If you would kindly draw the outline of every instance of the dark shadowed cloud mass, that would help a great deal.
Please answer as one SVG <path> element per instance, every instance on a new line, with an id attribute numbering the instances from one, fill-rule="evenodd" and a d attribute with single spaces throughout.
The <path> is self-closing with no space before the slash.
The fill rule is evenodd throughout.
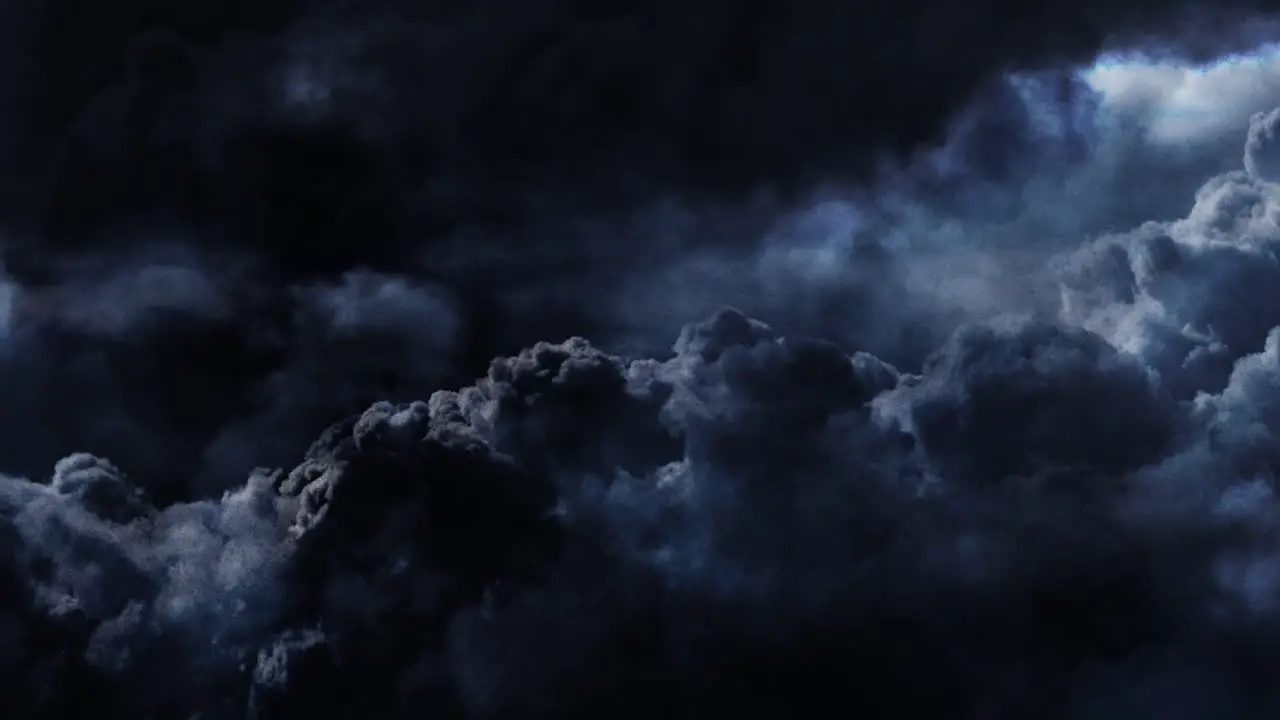
<path id="1" fill-rule="evenodd" d="M 2 0 L 0 29 L 0 715 L 17 720 L 93 717 L 157 719 L 798 717 L 817 713 L 869 718 L 1270 720 L 1280 707 L 1280 177 L 1278 21 L 1262 1 L 1126 0 L 1024 3 L 546 0 L 125 3 Z"/>

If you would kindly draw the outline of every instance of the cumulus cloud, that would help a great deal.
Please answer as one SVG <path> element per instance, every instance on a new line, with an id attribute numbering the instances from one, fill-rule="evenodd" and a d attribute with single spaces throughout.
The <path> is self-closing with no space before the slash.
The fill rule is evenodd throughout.
<path id="1" fill-rule="evenodd" d="M 7 7 L 3 84 L 4 192 L 0 194 L 0 231 L 12 338 L 2 359 L 10 406 L 0 412 L 0 425 L 25 428 L 6 455 L 10 472 L 37 477 L 68 451 L 110 456 L 162 502 L 195 494 L 217 496 L 257 464 L 286 465 L 328 423 L 377 399 L 408 402 L 481 372 L 490 359 L 545 340 L 584 334 L 609 350 L 652 356 L 681 324 L 729 303 L 788 329 L 861 346 L 912 369 L 959 324 L 1017 305 L 1044 305 L 1043 257 L 1084 234 L 1163 214 L 1172 191 L 1131 189 L 1154 174 L 1170 185 L 1194 163 L 1135 158 L 1118 138 L 1100 152 L 1089 91 L 1072 74 L 1101 50 L 1142 47 L 1193 60 L 1249 45 L 1248 1 L 1147 11 L 1146 1 L 1055 5 L 1033 20 L 1013 12 L 980 17 L 939 3 L 764 5 L 754 11 L 714 0 L 689 5 L 595 9 L 577 2 L 407 6 L 381 0 L 358 7 L 332 3 L 198 5 L 86 16 L 56 3 Z M 87 409 L 73 418 L 50 411 L 71 401 Z M 1222 23 L 1208 34 L 1191 20 Z"/>
<path id="2" fill-rule="evenodd" d="M 1088 83 L 1102 94 L 1108 103 L 1119 111 L 1139 117 L 1150 138 L 1159 143 L 1176 145 L 1236 134 L 1246 126 L 1254 113 L 1268 110 L 1280 101 L 1280 47 L 1265 45 L 1251 51 L 1199 64 L 1167 58 L 1120 54 L 1103 58 L 1083 73 Z"/>
<path id="3" fill-rule="evenodd" d="M 1280 456 L 1280 201 L 1267 61 L 1203 64 L 1253 44 L 1266 20 L 1247 3 L 1051 2 L 1035 14 L 937 3 L 694 3 L 225 4 L 133 13 L 48 3 L 0 11 L 0 29 L 43 27 L 2 44 L 0 98 L 29 98 L 22 115 L 0 102 L 4 271 L 0 311 L 0 689 L 12 718 L 113 717 L 268 719 L 308 715 L 489 718 L 792 715 L 811 706 L 860 717 L 1271 718 L 1280 708 L 1271 678 L 1280 655 L 1276 491 Z M 1081 67 L 1131 52 L 1169 60 L 1156 68 Z M 1175 110 L 1215 105 L 1213 122 L 1170 123 Z"/>
<path id="4" fill-rule="evenodd" d="M 1269 632 L 1280 611 L 1274 494 L 1280 463 L 1280 322 L 1264 298 L 1277 270 L 1271 204 L 1280 185 L 1239 170 L 1207 181 L 1184 218 L 1102 237 L 1060 257 L 1060 314 L 991 319 L 960 327 L 914 373 L 827 341 L 788 335 L 730 308 L 684 328 L 664 356 L 624 358 L 578 337 L 499 358 L 470 386 L 406 403 L 380 402 L 326 430 L 291 471 L 259 472 L 220 499 L 157 506 L 113 463 L 83 453 L 62 460 L 48 483 L 6 478 L 0 485 L 6 627 L 18 634 L 4 654 L 24 714 L 47 717 L 83 702 L 132 713 L 270 718 L 317 711 L 405 716 L 428 710 L 466 717 L 577 716 L 669 712 L 786 711 L 812 703 L 875 717 L 911 713 L 1078 718 L 1178 711 L 1190 717 L 1266 717 L 1280 708 L 1266 676 L 1280 649 Z M 376 298 L 411 292 L 400 283 L 352 277 L 319 307 L 378 318 Z"/>
<path id="5" fill-rule="evenodd" d="M 50 634 L 28 653 L 60 652 L 57 677 L 33 674 L 21 699 L 36 711 L 54 712 L 48 682 L 131 711 L 281 718 L 317 708 L 397 716 L 428 709 L 478 717 L 793 708 L 812 701 L 847 710 L 887 707 L 902 712 L 1119 713 L 1171 703 L 1142 688 L 1175 685 L 1209 712 L 1261 717 L 1276 707 L 1268 686 L 1245 681 L 1274 655 L 1262 631 L 1274 618 L 1272 472 L 1268 377 L 1276 372 L 1274 332 L 1261 352 L 1241 357 L 1226 388 L 1179 404 L 1141 361 L 1086 330 L 1030 319 L 961 330 L 916 376 L 821 341 L 789 338 L 730 309 L 684 329 L 668 359 L 626 360 L 577 339 L 501 360 L 474 386 L 405 405 L 381 403 L 325 432 L 302 463 L 286 474 L 260 474 L 219 501 L 154 509 L 108 463 L 86 455 L 67 459 L 49 485 L 5 480 L 5 524 L 25 627 Z M 180 684 L 198 671 L 201 688 Z"/>

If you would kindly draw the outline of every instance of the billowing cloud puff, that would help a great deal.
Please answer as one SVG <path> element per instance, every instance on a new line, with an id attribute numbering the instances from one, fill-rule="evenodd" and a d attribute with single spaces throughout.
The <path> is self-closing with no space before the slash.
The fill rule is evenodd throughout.
<path id="1" fill-rule="evenodd" d="M 1272 158 L 1277 111 L 1258 113 L 1225 158 L 1232 165 L 1180 200 L 1169 189 L 1195 168 L 1155 158 L 1159 145 L 1095 122 L 1098 99 L 1072 77 L 1103 50 L 1137 48 L 1198 62 L 1256 37 L 1251 3 L 1052 2 L 1034 13 L 933 3 L 503 3 L 231 5 L 136 13 L 174 32 L 139 36 L 121 7 L 67 14 L 57 1 L 1 14 L 0 82 L 0 126 L 5 321 L 0 350 L 0 594 L 0 688 L 6 717 L 279 718 L 551 718 L 791 716 L 812 711 L 868 718 L 1276 718 L 1280 702 L 1273 678 L 1280 659 L 1280 504 L 1280 178 Z"/>

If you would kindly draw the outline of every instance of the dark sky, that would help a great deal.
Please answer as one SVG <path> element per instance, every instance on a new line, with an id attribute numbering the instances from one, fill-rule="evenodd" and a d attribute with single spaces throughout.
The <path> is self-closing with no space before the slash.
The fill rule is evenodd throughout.
<path id="1" fill-rule="evenodd" d="M 1274 478 L 1280 463 L 1279 383 L 1280 187 L 1272 176 L 1276 114 L 1256 116 L 1245 137 L 1172 150 L 1105 116 L 1077 70 L 1118 49 L 1193 62 L 1252 47 L 1277 27 L 1265 2 L 826 0 L 180 2 L 3 1 L 0 11 L 0 246 L 6 319 L 1 345 L 0 684 L 9 717 L 288 718 L 319 714 L 397 718 L 793 717 L 816 709 L 866 718 L 1275 718 L 1280 700 L 1269 679 L 1280 657 Z"/>

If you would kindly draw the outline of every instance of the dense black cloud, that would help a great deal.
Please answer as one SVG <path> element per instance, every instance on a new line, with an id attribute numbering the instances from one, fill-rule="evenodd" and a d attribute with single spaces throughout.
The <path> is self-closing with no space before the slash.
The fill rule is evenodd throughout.
<path id="1" fill-rule="evenodd" d="M 95 4 L 60 1 L 0 7 L 0 245 L 6 261 L 0 297 L 0 667 L 6 717 L 292 718 L 307 715 L 499 718 L 846 714 L 867 717 L 1272 718 L 1280 711 L 1276 476 L 1280 469 L 1280 202 L 1272 111 L 1253 117 L 1243 151 L 1204 146 L 1171 160 L 1127 126 L 1112 127 L 1073 70 L 1109 48 L 1202 57 L 1255 43 L 1275 26 L 1252 2 L 966 3 L 599 2 Z"/>
<path id="2" fill-rule="evenodd" d="M 1276 654 L 1274 522 L 1276 339 L 1239 360 L 1225 389 L 1179 405 L 1164 393 L 1158 377 L 1093 333 L 1041 320 L 964 329 L 915 376 L 822 342 L 782 338 L 768 326 L 728 310 L 684 330 L 669 360 L 623 360 L 575 340 L 498 361 L 477 385 L 404 406 L 381 403 L 327 431 L 294 471 L 258 474 L 219 501 L 155 508 L 109 463 L 83 454 L 63 461 L 49 484 L 4 481 L 5 568 L 12 580 L 5 618 L 29 640 L 5 646 L 23 716 L 52 717 L 74 698 L 115 712 L 172 717 L 286 717 L 322 711 L 390 716 L 582 716 L 759 711 L 787 713 L 814 706 L 878 717 L 914 713 L 1065 718 L 1184 712 L 1189 717 L 1266 717 L 1278 708 L 1269 675 Z"/>
<path id="3" fill-rule="evenodd" d="M 1061 67 L 1123 42 L 1200 56 L 1253 39 L 1247 30 L 1205 34 L 1204 23 L 1225 19 L 1250 3 L 1062 3 L 1027 9 L 1007 2 L 975 7 L 923 2 L 728 3 L 717 0 L 672 4 L 548 0 L 530 3 L 224 3 L 178 7 L 142 2 L 128 10 L 66 1 L 11 11 L 37 30 L 22 37 L 23 77 L 38 95 L 10 113 L 25 195 L 12 210 L 46 230 L 39 242 L 75 248 L 129 240 L 119 233 L 156 223 L 198 228 L 201 243 L 268 248 L 282 271 L 335 274 L 358 264 L 398 264 L 411 246 L 446 228 L 666 196 L 753 191 L 762 183 L 793 190 L 805 182 L 864 173 L 884 154 L 902 154 L 942 140 L 955 113 L 980 92 L 1004 108 L 981 124 L 979 166 L 1016 150 L 1017 110 L 993 83 L 1003 71 Z M 1056 101 L 1069 102 L 1072 86 L 1063 79 Z"/>
<path id="4" fill-rule="evenodd" d="M 797 231 L 792 216 L 824 187 L 857 184 L 936 146 L 947 145 L 947 167 L 911 175 L 931 200 L 963 196 L 976 177 L 1019 178 L 1076 161 L 1094 129 L 1078 122 L 1048 142 L 1020 93 L 1000 80 L 1007 70 L 1039 71 L 1036 111 L 1064 116 L 1088 101 L 1069 68 L 1108 47 L 1137 47 L 1198 57 L 1255 40 L 1267 17 L 1244 15 L 1251 3 L 1067 3 L 1030 9 L 1000 2 L 977 8 L 933 3 L 588 3 L 304 2 L 105 5 L 69 2 L 5 3 L 0 228 L 17 351 L 7 374 L 16 394 L 42 398 L 14 404 L 4 422 L 40 429 L 16 443 L 8 468 L 36 476 L 69 449 L 108 454 L 163 499 L 228 488 L 254 464 L 285 465 L 327 424 L 377 399 L 411 401 L 442 385 L 464 383 L 492 358 L 547 339 L 584 334 L 612 349 L 652 355 L 678 325 L 727 303 L 774 318 L 786 327 L 860 343 L 898 363 L 915 364 L 959 322 L 1006 304 L 1005 298 L 925 297 L 917 266 L 879 247 L 882 228 L 901 225 L 900 216 L 857 230 L 820 228 L 857 237 L 833 250 L 839 271 L 820 281 L 809 264 L 780 261 Z M 358 298 L 369 306 L 358 321 L 323 308 Z M 87 409 L 73 418 L 48 410 L 72 402 Z M 410 295 L 412 310 L 392 309 L 386 298 Z"/>

